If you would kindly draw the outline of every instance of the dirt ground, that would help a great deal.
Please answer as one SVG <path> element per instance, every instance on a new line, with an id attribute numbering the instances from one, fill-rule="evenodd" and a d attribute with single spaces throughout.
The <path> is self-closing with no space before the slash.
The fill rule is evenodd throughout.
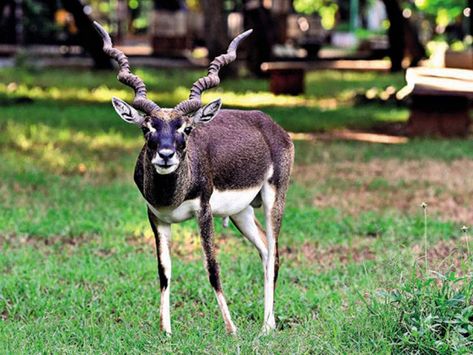
<path id="1" fill-rule="evenodd" d="M 294 180 L 298 183 L 315 189 L 313 204 L 318 207 L 335 207 L 351 215 L 356 215 L 362 212 L 385 210 L 396 210 L 406 214 L 419 213 L 421 204 L 425 202 L 428 206 L 428 213 L 446 220 L 450 220 L 466 224 L 473 219 L 473 209 L 470 207 L 473 201 L 473 161 L 467 160 L 459 160 L 448 162 L 429 160 L 419 161 L 381 160 L 377 159 L 367 162 L 327 162 L 295 167 Z"/>

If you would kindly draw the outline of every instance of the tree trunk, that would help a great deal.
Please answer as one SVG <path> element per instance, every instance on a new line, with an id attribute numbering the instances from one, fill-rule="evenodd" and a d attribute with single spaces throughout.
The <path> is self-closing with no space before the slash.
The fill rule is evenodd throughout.
<path id="1" fill-rule="evenodd" d="M 202 0 L 201 3 L 204 15 L 204 26 L 206 37 L 205 37 L 209 60 L 211 61 L 216 57 L 226 52 L 228 46 L 230 42 L 227 34 L 228 32 L 227 21 L 223 7 L 223 1 L 219 0 Z M 219 76 L 222 78 L 229 77 L 233 77 L 237 75 L 237 67 L 234 63 L 221 68 Z"/>
<path id="2" fill-rule="evenodd" d="M 405 33 L 404 20 L 401 9 L 397 0 L 383 0 L 384 5 L 385 4 L 387 16 L 390 22 L 390 26 L 388 30 L 389 47 L 389 51 L 388 51 L 391 62 L 391 71 L 396 72 L 402 70 L 402 61 L 404 56 L 405 42 Z"/>
<path id="3" fill-rule="evenodd" d="M 473 0 L 468 0 L 468 6 L 470 9 L 469 26 L 470 35 L 473 36 Z"/>
<path id="4" fill-rule="evenodd" d="M 0 1 L 0 16 L 4 14 L 4 10 L 7 9 L 8 16 L 4 17 L 0 17 L 0 43 L 15 44 L 16 42 L 16 21 L 15 12 L 16 4 L 14 0 L 7 1 Z"/>
<path id="5" fill-rule="evenodd" d="M 248 39 L 248 68 L 252 74 L 261 77 L 266 75 L 261 70 L 261 65 L 262 63 L 270 60 L 272 56 L 272 47 L 276 40 L 276 27 L 272 19 L 270 12 L 262 6 L 261 1 L 257 7 L 254 1 L 248 1 L 244 1 L 244 24 L 246 29 L 252 28 L 254 31 Z"/>
<path id="6" fill-rule="evenodd" d="M 177 11 L 183 8 L 184 8 L 182 1 L 178 0 L 155 0 L 153 1 L 154 5 L 154 9 L 157 10 Z"/>
<path id="7" fill-rule="evenodd" d="M 389 45 L 389 54 L 391 61 L 391 71 L 394 72 L 402 70 L 402 61 L 406 52 L 410 55 L 411 61 L 410 66 L 416 66 L 421 59 L 425 58 L 426 54 L 425 49 L 421 42 L 420 42 L 416 28 L 409 20 L 403 17 L 401 8 L 399 4 L 398 0 L 383 0 L 385 5 L 388 18 L 390 22 L 390 26 L 388 31 Z"/>
<path id="8" fill-rule="evenodd" d="M 405 19 L 404 24 L 405 32 L 406 49 L 409 54 L 411 58 L 410 66 L 417 66 L 420 60 L 426 57 L 426 53 L 425 49 L 423 45 L 420 41 L 418 35 L 417 30 L 414 24 L 407 19 Z"/>
<path id="9" fill-rule="evenodd" d="M 102 39 L 94 27 L 92 21 L 84 12 L 84 7 L 80 0 L 63 0 L 62 2 L 64 9 L 71 13 L 74 17 L 75 23 L 78 29 L 78 39 L 82 46 L 91 56 L 94 62 L 94 67 L 97 69 L 112 69 L 113 67 L 111 60 L 103 51 L 103 43 Z"/>

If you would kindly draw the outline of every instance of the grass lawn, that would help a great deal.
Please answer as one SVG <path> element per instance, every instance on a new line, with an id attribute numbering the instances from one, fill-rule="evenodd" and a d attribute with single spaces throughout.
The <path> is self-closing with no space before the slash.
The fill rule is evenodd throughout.
<path id="1" fill-rule="evenodd" d="M 159 332 L 159 292 L 154 242 L 146 217 L 146 207 L 132 181 L 133 164 L 143 142 L 139 130 L 121 121 L 110 105 L 111 95 L 130 100 L 131 92 L 115 81 L 115 74 L 56 70 L 40 71 L 3 69 L 0 75 L 0 353 L 80 352 L 127 353 L 350 353 L 471 353 L 473 349 L 473 307 L 469 232 L 460 230 L 473 219 L 473 143 L 469 140 L 418 139 L 394 146 L 326 139 L 296 141 L 296 163 L 280 240 L 282 264 L 276 295 L 277 331 L 268 336 L 260 336 L 263 311 L 263 275 L 257 251 L 232 228 L 224 229 L 217 223 L 218 254 L 227 301 L 239 332 L 237 337 L 226 336 L 218 307 L 205 273 L 195 221 L 173 226 L 171 299 L 173 336 L 169 338 Z M 268 92 L 265 80 L 232 80 L 205 95 L 204 102 L 220 96 L 226 105 L 246 109 L 260 107 L 290 132 L 329 132 L 343 128 L 363 130 L 385 122 L 402 123 L 408 118 L 407 108 L 390 105 L 354 105 L 356 91 L 392 85 L 399 89 L 403 84 L 403 76 L 325 71 L 308 75 L 306 96 L 276 97 Z M 201 72 L 139 70 L 154 98 L 161 106 L 172 106 L 187 96 L 187 90 Z"/>

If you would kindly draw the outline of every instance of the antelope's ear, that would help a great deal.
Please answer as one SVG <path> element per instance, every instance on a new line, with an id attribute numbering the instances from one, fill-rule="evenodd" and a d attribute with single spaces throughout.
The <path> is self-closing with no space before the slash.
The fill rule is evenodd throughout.
<path id="1" fill-rule="evenodd" d="M 205 123 L 209 122 L 216 116 L 220 109 L 222 104 L 221 99 L 216 99 L 218 100 L 213 101 L 197 110 L 197 111 L 193 117 L 193 122 L 194 124 L 201 123 Z"/>
<path id="2" fill-rule="evenodd" d="M 145 118 L 135 109 L 131 106 L 122 100 L 114 97 L 112 99 L 112 104 L 115 110 L 120 117 L 125 121 L 129 123 L 140 125 L 142 124 Z"/>

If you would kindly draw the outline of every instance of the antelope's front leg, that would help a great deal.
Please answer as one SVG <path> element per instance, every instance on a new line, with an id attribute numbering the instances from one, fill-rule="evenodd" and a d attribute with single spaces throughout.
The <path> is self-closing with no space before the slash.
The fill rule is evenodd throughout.
<path id="1" fill-rule="evenodd" d="M 232 321 L 226 301 L 223 292 L 219 275 L 219 266 L 216 259 L 215 254 L 214 239 L 213 218 L 210 207 L 208 204 L 201 207 L 201 209 L 198 213 L 198 220 L 201 236 L 201 240 L 205 258 L 205 265 L 207 269 L 210 283 L 214 290 L 217 298 L 218 304 L 224 320 L 227 332 L 234 334 L 236 333 L 236 328 Z"/>
<path id="2" fill-rule="evenodd" d="M 171 228 L 169 224 L 163 224 L 162 222 L 158 222 L 155 216 L 148 209 L 148 216 L 153 232 L 155 236 L 157 253 L 158 267 L 161 294 L 160 297 L 160 328 L 169 335 L 171 334 L 170 307 L 170 291 L 171 269 L 171 261 L 169 249 L 169 242 L 171 234 Z"/>

